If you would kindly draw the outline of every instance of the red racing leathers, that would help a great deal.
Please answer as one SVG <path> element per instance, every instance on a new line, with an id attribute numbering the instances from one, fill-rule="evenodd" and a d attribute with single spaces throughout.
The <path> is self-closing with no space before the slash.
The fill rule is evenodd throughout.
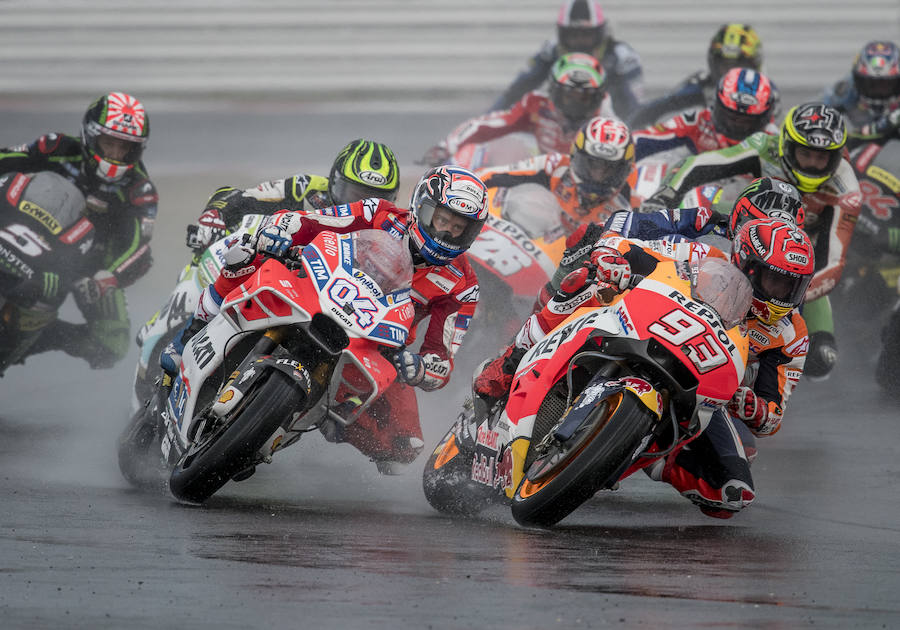
<path id="1" fill-rule="evenodd" d="M 546 90 L 535 90 L 527 93 L 509 109 L 493 111 L 466 121 L 453 130 L 438 146 L 444 149 L 448 155 L 453 156 L 463 145 L 484 143 L 514 132 L 526 132 L 534 135 L 540 153 L 558 152 L 567 153 L 579 129 L 586 121 L 595 116 L 615 117 L 608 93 L 604 98 L 599 108 L 584 120 L 570 121 L 554 106 Z"/>
<path id="2" fill-rule="evenodd" d="M 463 253 L 447 266 L 417 265 L 413 275 L 411 297 L 415 307 L 415 316 L 408 341 L 411 345 L 415 340 L 417 327 L 426 317 L 430 317 L 419 352 L 425 367 L 425 379 L 418 386 L 427 391 L 438 389 L 448 383 L 453 367 L 453 358 L 461 343 L 478 302 L 478 279 Z M 417 456 L 423 443 L 415 393 L 412 387 L 398 381 L 385 391 L 362 417 L 344 431 L 343 439 L 374 459 L 409 463 Z M 407 234 L 410 212 L 382 199 L 368 199 L 348 204 L 310 211 L 291 211 L 274 214 L 272 218 L 276 224 L 293 215 L 300 217 L 300 228 L 293 235 L 293 245 L 306 245 L 319 232 L 349 233 L 364 229 L 382 229 L 398 237 Z M 213 286 L 218 295 L 225 296 L 256 269 L 262 258 L 257 255 L 251 263 L 234 272 L 223 271 Z"/>

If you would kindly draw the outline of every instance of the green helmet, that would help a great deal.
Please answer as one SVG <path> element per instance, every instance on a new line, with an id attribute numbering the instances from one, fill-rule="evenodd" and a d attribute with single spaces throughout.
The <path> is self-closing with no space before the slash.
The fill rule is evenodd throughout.
<path id="1" fill-rule="evenodd" d="M 363 199 L 375 197 L 385 199 L 392 202 L 396 199 L 399 187 L 399 166 L 393 153 L 385 144 L 363 139 L 358 139 L 351 142 L 343 148 L 335 160 L 329 176 L 329 193 L 335 205 L 351 203 Z"/>

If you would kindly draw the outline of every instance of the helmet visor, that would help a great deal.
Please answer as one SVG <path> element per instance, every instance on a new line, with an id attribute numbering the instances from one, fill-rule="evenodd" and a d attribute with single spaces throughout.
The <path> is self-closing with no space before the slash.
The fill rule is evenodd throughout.
<path id="1" fill-rule="evenodd" d="M 333 201 L 337 204 L 346 204 L 370 198 L 381 198 L 392 202 L 395 201 L 397 194 L 397 189 L 390 190 L 386 189 L 371 187 L 361 183 L 352 181 L 338 173 L 335 175 L 334 180 L 331 185 L 331 196 Z"/>
<path id="2" fill-rule="evenodd" d="M 728 109 L 717 100 L 713 108 L 712 117 L 713 123 L 717 131 L 731 140 L 740 141 L 752 134 L 763 130 L 766 125 L 768 113 L 755 115 L 738 112 Z"/>
<path id="3" fill-rule="evenodd" d="M 900 96 L 900 75 L 883 77 L 863 76 L 854 72 L 854 84 L 859 94 L 870 99 L 881 100 L 886 100 Z"/>
<path id="4" fill-rule="evenodd" d="M 603 99 L 604 91 L 598 88 L 583 88 L 554 84 L 551 95 L 554 106 L 568 119 L 581 121 L 591 117 L 599 107 Z"/>
<path id="5" fill-rule="evenodd" d="M 567 52 L 576 52 L 591 53 L 596 48 L 600 46 L 604 40 L 606 35 L 606 24 L 596 26 L 558 26 L 558 38 L 560 46 Z"/>
<path id="6" fill-rule="evenodd" d="M 841 153 L 839 149 L 827 150 L 814 148 L 802 145 L 790 139 L 786 139 L 785 146 L 786 156 L 790 165 L 801 174 L 813 177 L 821 177 L 830 175 L 836 170 L 841 159 Z"/>
<path id="7" fill-rule="evenodd" d="M 779 306 L 793 307 L 798 306 L 803 302 L 803 298 L 811 280 L 811 275 L 800 275 L 788 273 L 765 264 L 761 261 L 753 261 L 746 270 L 756 297 L 765 301 L 770 301 Z"/>
<path id="8" fill-rule="evenodd" d="M 112 131 L 95 123 L 89 126 L 85 139 L 89 149 L 93 154 L 108 162 L 118 165 L 129 165 L 136 164 L 141 158 L 146 138 L 139 138 Z"/>
<path id="9" fill-rule="evenodd" d="M 431 198 L 425 198 L 420 202 L 417 214 L 420 227 L 425 233 L 439 245 L 449 250 L 464 251 L 470 247 L 481 231 L 484 221 L 465 216 L 445 206 L 437 205 Z"/>
<path id="10" fill-rule="evenodd" d="M 578 187 L 585 192 L 608 198 L 624 186 L 631 169 L 632 164 L 629 160 L 611 161 L 591 156 L 581 151 L 576 151 L 571 163 L 573 171 L 578 181 Z"/>

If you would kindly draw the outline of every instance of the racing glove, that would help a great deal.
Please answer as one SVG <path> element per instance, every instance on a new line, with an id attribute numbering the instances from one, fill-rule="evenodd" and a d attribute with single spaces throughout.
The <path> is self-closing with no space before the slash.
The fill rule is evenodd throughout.
<path id="1" fill-rule="evenodd" d="M 628 288 L 631 277 L 631 269 L 630 264 L 617 249 L 600 245 L 592 251 L 590 257 L 591 264 L 596 268 L 596 276 L 598 280 L 621 292 Z"/>
<path id="2" fill-rule="evenodd" d="M 125 357 L 128 351 L 130 338 L 130 323 L 124 291 L 117 287 L 106 291 L 85 313 L 87 330 L 86 346 L 84 356 L 92 369 L 108 369 Z"/>
<path id="3" fill-rule="evenodd" d="M 431 167 L 440 166 L 446 163 L 450 158 L 450 153 L 447 147 L 444 143 L 440 143 L 429 148 L 418 163 Z"/>
<path id="4" fill-rule="evenodd" d="M 256 246 L 256 251 L 279 257 L 283 257 L 293 245 L 292 236 L 300 230 L 302 222 L 299 214 L 294 212 L 285 212 L 271 216 L 272 223 L 262 228 L 258 234 Z"/>
<path id="5" fill-rule="evenodd" d="M 110 272 L 106 270 L 100 270 L 91 277 L 86 277 L 76 281 L 73 287 L 76 304 L 83 313 L 99 302 L 104 295 L 118 287 L 118 283 L 116 277 Z"/>
<path id="6" fill-rule="evenodd" d="M 394 356 L 393 362 L 398 374 L 398 379 L 411 386 L 415 386 L 421 384 L 425 377 L 425 364 L 420 355 L 406 350 L 398 351 Z"/>
<path id="7" fill-rule="evenodd" d="M 666 210 L 675 208 L 678 206 L 682 196 L 673 188 L 669 186 L 663 186 L 641 204 L 640 212 L 650 212 L 660 210 Z"/>
<path id="8" fill-rule="evenodd" d="M 764 426 L 768 418 L 768 406 L 765 400 L 757 396 L 751 388 L 744 386 L 738 388 L 731 400 L 727 404 L 727 408 L 730 414 L 739 419 L 752 431 L 756 432 Z"/>

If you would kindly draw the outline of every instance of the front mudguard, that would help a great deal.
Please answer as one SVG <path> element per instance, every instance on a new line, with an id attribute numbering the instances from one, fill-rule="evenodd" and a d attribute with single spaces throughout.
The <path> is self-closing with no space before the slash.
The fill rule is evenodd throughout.
<path id="1" fill-rule="evenodd" d="M 256 357 L 252 355 L 246 357 L 233 373 L 218 398 L 213 404 L 211 410 L 213 414 L 219 417 L 224 417 L 237 406 L 244 397 L 264 376 L 268 371 L 273 370 L 279 371 L 287 375 L 303 394 L 303 399 L 308 400 L 312 385 L 312 380 L 309 371 L 300 362 L 285 354 L 265 355 Z"/>

